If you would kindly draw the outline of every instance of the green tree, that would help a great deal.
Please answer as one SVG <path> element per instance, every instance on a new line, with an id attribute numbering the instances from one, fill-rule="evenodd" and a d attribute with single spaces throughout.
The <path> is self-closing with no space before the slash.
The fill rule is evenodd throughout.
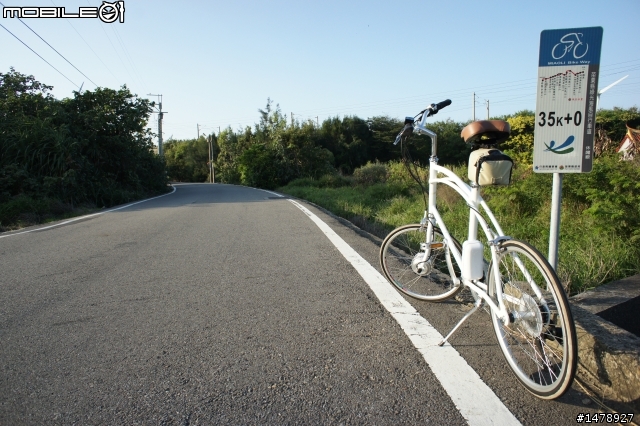
<path id="1" fill-rule="evenodd" d="M 615 107 L 613 109 L 609 110 L 602 109 L 598 110 L 596 118 L 597 126 L 606 132 L 610 138 L 617 142 L 619 142 L 624 136 L 626 132 L 626 122 L 640 119 L 640 111 L 637 106 L 626 109 Z"/>
<path id="2" fill-rule="evenodd" d="M 333 154 L 328 150 L 320 145 L 319 140 L 319 134 L 313 122 L 306 122 L 301 124 L 297 123 L 293 126 L 288 127 L 282 134 L 282 140 L 285 148 L 283 157 L 278 165 L 281 169 L 279 176 L 281 181 L 287 182 L 293 179 L 303 177 L 319 178 L 324 175 L 334 172 L 333 164 L 334 160 Z"/>
<path id="3" fill-rule="evenodd" d="M 273 189 L 284 183 L 279 179 L 277 166 L 279 159 L 276 152 L 262 144 L 256 143 L 245 150 L 238 159 L 238 170 L 240 174 L 240 182 L 244 185 L 269 189 Z"/>
<path id="4" fill-rule="evenodd" d="M 640 112 L 637 107 L 626 109 L 616 107 L 611 110 L 598 110 L 596 117 L 596 132 L 594 144 L 594 152 L 595 156 L 599 156 L 603 154 L 612 154 L 616 152 L 622 139 L 627 131 L 626 124 L 630 122 L 634 123 L 640 121 Z"/>
<path id="5" fill-rule="evenodd" d="M 387 116 L 375 116 L 366 120 L 372 137 L 368 140 L 369 148 L 369 157 L 368 161 L 374 161 L 387 162 L 399 158 L 398 153 L 398 149 L 393 146 L 393 143 L 397 134 L 402 128 L 403 124 L 400 120 L 394 119 Z"/>
<path id="6" fill-rule="evenodd" d="M 511 128 L 511 136 L 501 145 L 501 149 L 507 154 L 512 157 L 517 164 L 526 165 L 531 165 L 533 161 L 534 129 L 535 129 L 535 112 L 528 110 L 524 110 L 518 112 L 513 115 L 506 117 L 506 120 L 509 124 Z"/>
<path id="7" fill-rule="evenodd" d="M 136 98 L 124 85 L 120 90 L 99 88 L 94 91 L 74 92 L 74 97 L 58 101 L 47 92 L 53 87 L 37 82 L 34 77 L 21 74 L 11 68 L 9 73 L 0 74 L 0 178 L 5 185 L 0 193 L 0 203 L 10 203 L 17 197 L 41 200 L 50 198 L 73 205 L 88 202 L 98 206 L 112 205 L 166 190 L 166 180 L 163 162 L 151 152 L 151 133 L 145 128 L 152 108 L 148 100 Z"/>
<path id="8" fill-rule="evenodd" d="M 65 162 L 72 144 L 68 137 L 68 126 L 63 125 L 64 112 L 57 101 L 47 92 L 53 88 L 36 81 L 34 77 L 21 74 L 11 68 L 9 73 L 0 75 L 0 167 L 5 168 L 6 177 L 9 169 L 21 176 L 20 180 L 16 179 L 10 190 L 5 192 L 10 195 L 16 195 L 22 192 L 35 192 L 39 185 L 37 181 L 47 175 L 62 176 L 65 170 Z"/>
<path id="9" fill-rule="evenodd" d="M 357 168 L 367 163 L 371 156 L 369 143 L 373 140 L 373 136 L 369 126 L 365 120 L 355 116 L 347 116 L 341 119 L 337 117 L 327 119 L 322 123 L 317 140 L 318 145 L 330 151 L 334 156 L 336 168 L 344 174 L 350 174 Z"/>
<path id="10" fill-rule="evenodd" d="M 466 124 L 455 122 L 450 119 L 434 122 L 427 126 L 437 134 L 438 151 L 439 163 L 447 165 L 453 165 L 466 164 L 470 153 L 470 146 L 464 142 L 461 136 L 461 132 Z M 431 155 L 430 149 L 431 145 L 427 143 L 424 145 L 425 155 Z"/>
<path id="11" fill-rule="evenodd" d="M 208 163 L 209 159 L 209 145 L 205 136 L 201 136 L 199 139 L 183 140 L 177 140 L 169 139 L 164 146 L 164 152 L 168 176 L 173 180 L 183 182 L 203 182 L 207 181 L 209 173 Z"/>
<path id="12" fill-rule="evenodd" d="M 217 140 L 219 150 L 215 161 L 216 177 L 220 182 L 236 184 L 240 182 L 240 173 L 238 169 L 238 160 L 243 151 L 241 142 L 235 132 L 229 127 L 219 134 Z"/>
<path id="13" fill-rule="evenodd" d="M 286 117 L 282 113 L 278 103 L 274 109 L 272 100 L 268 97 L 265 109 L 259 109 L 260 117 L 260 121 L 255 126 L 255 133 L 258 143 L 265 143 L 273 145 L 278 145 L 280 139 L 279 136 L 287 127 Z"/>
<path id="14" fill-rule="evenodd" d="M 152 109 L 152 103 L 133 94 L 124 86 L 118 90 L 98 88 L 94 91 L 74 92 L 74 98 L 61 101 L 66 114 L 65 121 L 69 127 L 71 138 L 75 139 L 79 155 L 73 165 L 77 177 L 81 182 L 87 192 L 86 196 L 98 205 L 111 205 L 129 201 L 148 191 L 160 191 L 167 187 L 163 162 L 152 153 L 152 133 L 146 128 Z"/>

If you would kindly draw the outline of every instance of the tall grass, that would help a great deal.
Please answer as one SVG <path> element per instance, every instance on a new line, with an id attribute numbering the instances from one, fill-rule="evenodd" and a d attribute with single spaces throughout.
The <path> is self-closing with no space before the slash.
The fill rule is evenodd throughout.
<path id="1" fill-rule="evenodd" d="M 606 213 L 593 208 L 599 201 L 589 186 L 597 186 L 601 192 L 612 181 L 619 183 L 620 173 L 618 160 L 609 158 L 594 162 L 594 176 L 567 176 L 565 182 L 560 231 L 558 275 L 569 294 L 575 294 L 608 282 L 640 272 L 640 249 L 633 230 L 627 230 L 625 226 L 640 217 L 640 210 L 627 209 L 628 213 L 622 224 L 606 218 Z M 392 162 L 388 164 L 369 164 L 356 171 L 353 177 L 328 176 L 317 180 L 309 179 L 294 181 L 278 190 L 315 203 L 382 238 L 392 229 L 405 224 L 420 222 L 425 206 L 422 192 L 401 163 Z M 512 186 L 483 189 L 483 195 L 507 235 L 530 243 L 544 254 L 548 253 L 551 192 L 551 175 L 532 173 L 531 168 L 524 167 L 514 170 Z M 441 184 L 438 189 L 438 208 L 452 235 L 461 242 L 467 237 L 469 209 L 457 192 Z M 623 200 L 640 200 L 640 185 L 627 187 L 630 192 Z M 640 182 L 640 172 L 635 167 L 624 171 L 631 182 Z M 461 178 L 467 175 L 466 166 L 452 168 Z M 427 170 L 418 170 L 424 183 L 427 178 Z M 332 181 L 333 187 L 324 184 Z M 619 170 L 613 174 L 610 169 Z"/>

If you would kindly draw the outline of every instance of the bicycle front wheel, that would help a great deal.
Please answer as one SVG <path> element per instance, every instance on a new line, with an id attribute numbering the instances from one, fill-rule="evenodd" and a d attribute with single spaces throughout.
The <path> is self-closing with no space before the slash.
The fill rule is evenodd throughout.
<path id="1" fill-rule="evenodd" d="M 562 395 L 571 385 L 575 374 L 577 359 L 577 342 L 575 328 L 566 295 L 557 276 L 545 258 L 534 248 L 526 243 L 514 240 L 508 240 L 499 247 L 496 260 L 500 276 L 498 281 L 502 288 L 502 298 L 510 317 L 508 324 L 504 324 L 493 311 L 491 317 L 498 343 L 507 362 L 520 382 L 533 394 L 543 399 L 554 399 Z M 496 284 L 494 266 L 493 262 L 488 269 L 489 295 L 497 300 Z"/>
<path id="2" fill-rule="evenodd" d="M 423 300 L 437 302 L 446 300 L 454 296 L 462 287 L 461 283 L 456 285 L 451 276 L 449 266 L 451 266 L 457 278 L 460 278 L 460 269 L 450 251 L 450 246 L 454 245 L 461 253 L 461 247 L 458 241 L 454 239 L 447 241 L 440 230 L 434 226 L 429 251 L 429 257 L 425 259 L 425 255 L 427 236 L 427 227 L 419 224 L 413 224 L 400 227 L 392 231 L 383 241 L 380 252 L 380 264 L 386 279 L 400 291 L 412 297 Z"/>

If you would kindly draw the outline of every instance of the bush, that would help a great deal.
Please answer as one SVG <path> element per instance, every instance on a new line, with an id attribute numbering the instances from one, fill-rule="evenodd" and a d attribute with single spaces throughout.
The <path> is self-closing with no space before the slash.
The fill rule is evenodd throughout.
<path id="1" fill-rule="evenodd" d="M 0 232 L 9 229 L 17 224 L 24 225 L 31 225 L 40 223 L 46 218 L 54 214 L 62 215 L 67 213 L 71 210 L 71 206 L 56 199 L 42 198 L 36 198 L 25 195 L 20 195 L 0 204 Z"/>
<path id="2" fill-rule="evenodd" d="M 353 179 L 336 173 L 334 174 L 329 174 L 323 175 L 320 179 L 316 179 L 309 177 L 295 179 L 288 183 L 286 187 L 302 187 L 325 188 L 334 188 L 347 187 L 352 185 Z"/>
<path id="3" fill-rule="evenodd" d="M 603 156 L 594 160 L 593 169 L 590 173 L 568 177 L 564 186 L 564 191 L 567 197 L 586 204 L 588 208 L 583 212 L 595 219 L 595 227 L 604 232 L 614 232 L 619 236 L 634 243 L 640 242 L 640 167 L 630 161 L 620 161 L 618 154 Z"/>
<path id="4" fill-rule="evenodd" d="M 388 165 L 388 181 L 391 183 L 395 183 L 409 186 L 410 185 L 414 185 L 415 183 L 405 166 L 402 162 L 390 162 Z"/>
<path id="5" fill-rule="evenodd" d="M 372 185 L 368 187 L 365 191 L 366 196 L 373 200 L 382 202 L 393 199 L 400 196 L 406 196 L 410 194 L 406 186 L 401 185 L 386 183 L 387 184 L 378 183 Z"/>
<path id="6" fill-rule="evenodd" d="M 298 178 L 291 181 L 286 185 L 289 187 L 318 187 L 320 186 L 319 181 L 312 178 L 306 177 L 304 178 Z"/>
<path id="7" fill-rule="evenodd" d="M 357 168 L 353 173 L 353 177 L 354 181 L 357 185 L 368 186 L 378 183 L 386 183 L 389 171 L 387 165 L 378 162 L 374 163 L 369 162 L 364 166 Z"/>
<path id="8" fill-rule="evenodd" d="M 327 174 L 321 177 L 318 182 L 318 187 L 329 188 L 336 188 L 348 186 L 351 186 L 354 180 L 347 177 L 337 174 Z"/>
<path id="9" fill-rule="evenodd" d="M 497 215 L 499 213 L 507 216 L 522 217 L 529 217 L 536 216 L 541 208 L 545 205 L 543 201 L 551 199 L 552 175 L 547 173 L 534 173 L 530 167 L 515 169 L 512 176 L 512 181 L 511 185 L 502 187 L 486 187 L 482 189 L 483 196 Z"/>
<path id="10" fill-rule="evenodd" d="M 241 184 L 253 187 L 268 189 L 274 189 L 282 183 L 280 177 L 280 171 L 282 167 L 282 163 L 275 151 L 268 148 L 264 145 L 260 144 L 256 144 L 244 151 L 238 160 L 238 169 L 240 172 L 240 180 Z"/>

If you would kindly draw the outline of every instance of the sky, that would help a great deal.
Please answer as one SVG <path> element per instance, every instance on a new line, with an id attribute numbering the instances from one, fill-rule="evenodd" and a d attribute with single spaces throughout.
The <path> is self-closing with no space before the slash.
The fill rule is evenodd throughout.
<path id="1" fill-rule="evenodd" d="M 600 108 L 640 106 L 640 0 L 484 1 L 439 0 L 371 1 L 331 0 L 261 1 L 257 0 L 167 1 L 124 0 L 124 22 L 104 23 L 98 18 L 0 18 L 0 72 L 6 73 L 12 68 L 54 88 L 51 93 L 59 99 L 73 96 L 73 90 L 94 90 L 97 86 L 117 89 L 126 84 L 133 94 L 156 101 L 161 93 L 164 114 L 162 138 L 191 139 L 230 127 L 236 131 L 255 124 L 270 98 L 290 120 L 321 122 L 330 117 L 358 116 L 365 119 L 376 116 L 399 118 L 414 115 L 431 103 L 451 99 L 453 103 L 436 117 L 462 122 L 472 120 L 474 99 L 476 119 L 490 117 L 511 114 L 524 109 L 535 110 L 540 34 L 543 30 L 602 26 L 604 30 L 600 63 L 600 90 L 628 74 L 627 78 L 601 95 Z M 67 14 L 78 13 L 78 7 L 99 7 L 102 0 L 0 0 L 4 6 L 64 7 Z M 150 127 L 155 133 L 157 116 L 150 117 Z"/>

